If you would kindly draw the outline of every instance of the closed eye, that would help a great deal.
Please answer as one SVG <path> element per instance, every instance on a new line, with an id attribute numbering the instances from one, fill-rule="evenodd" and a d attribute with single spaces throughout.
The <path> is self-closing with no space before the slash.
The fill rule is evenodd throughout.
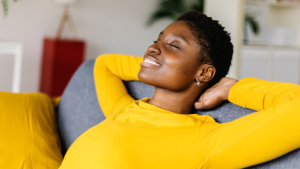
<path id="1" fill-rule="evenodd" d="M 181 49 L 177 46 L 169 43 L 168 45 L 169 45 L 178 49 Z"/>

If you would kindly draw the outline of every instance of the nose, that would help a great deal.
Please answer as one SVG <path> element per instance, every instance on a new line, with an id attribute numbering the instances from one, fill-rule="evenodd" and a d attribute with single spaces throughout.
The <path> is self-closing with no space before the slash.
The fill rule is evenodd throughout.
<path id="1" fill-rule="evenodd" d="M 161 52 L 159 48 L 158 48 L 156 43 L 148 47 L 148 52 L 151 53 L 159 55 Z"/>

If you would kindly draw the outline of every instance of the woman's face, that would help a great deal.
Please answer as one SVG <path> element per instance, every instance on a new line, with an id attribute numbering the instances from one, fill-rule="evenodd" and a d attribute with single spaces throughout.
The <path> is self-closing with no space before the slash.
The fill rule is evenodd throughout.
<path id="1" fill-rule="evenodd" d="M 191 32 L 189 25 L 186 21 L 178 21 L 171 24 L 167 27 L 159 34 L 158 38 L 153 45 L 149 46 L 147 50 L 144 55 L 144 60 L 141 64 L 141 68 L 138 75 L 139 79 L 143 82 L 157 87 L 168 89 L 174 91 L 182 91 L 194 84 L 200 64 L 197 58 L 199 54 L 200 50 L 200 46 L 196 42 L 196 40 L 194 36 Z"/>

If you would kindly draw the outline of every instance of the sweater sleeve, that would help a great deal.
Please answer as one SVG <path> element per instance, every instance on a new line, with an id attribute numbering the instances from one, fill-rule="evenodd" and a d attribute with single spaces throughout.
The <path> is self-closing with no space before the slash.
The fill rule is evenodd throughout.
<path id="1" fill-rule="evenodd" d="M 200 130 L 200 134 L 202 145 L 205 145 L 204 150 L 207 157 L 207 167 L 211 169 L 216 168 L 243 168 L 273 159 L 300 147 L 300 122 L 300 86 L 294 84 L 270 82 L 253 78 L 245 78 L 234 85 L 231 89 L 229 95 L 229 100 L 233 103 L 248 108 L 254 109 L 258 111 L 228 123 L 219 124 L 217 123 L 204 123 Z"/>
<path id="2" fill-rule="evenodd" d="M 122 81 L 123 80 L 125 81 L 138 80 L 137 76 L 140 69 L 140 64 L 144 58 L 140 57 L 136 57 L 127 55 L 115 54 L 106 54 L 99 56 L 96 60 L 94 67 L 94 77 L 97 96 L 98 100 L 103 112 L 106 117 L 110 116 L 115 110 L 129 104 L 133 102 L 134 100 L 128 93 Z"/>

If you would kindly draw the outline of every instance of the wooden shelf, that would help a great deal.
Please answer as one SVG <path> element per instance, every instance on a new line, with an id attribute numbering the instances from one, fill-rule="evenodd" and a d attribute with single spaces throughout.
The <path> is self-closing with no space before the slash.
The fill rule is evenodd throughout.
<path id="1" fill-rule="evenodd" d="M 279 7 L 288 7 L 295 8 L 296 6 L 296 8 L 300 7 L 300 3 L 284 3 L 280 2 L 282 3 L 276 2 L 278 3 L 268 3 L 272 6 Z"/>
<path id="2" fill-rule="evenodd" d="M 249 70 L 250 74 L 252 70 L 258 71 L 258 75 L 262 74 L 260 69 L 256 65 L 262 64 L 262 68 L 266 68 L 265 64 L 261 63 L 263 54 L 268 66 L 271 51 L 273 51 L 275 63 L 274 69 L 275 69 L 274 77 L 279 77 L 280 67 L 281 62 L 285 64 L 284 71 L 297 72 L 298 74 L 292 77 L 287 72 L 282 78 L 289 77 L 298 82 L 300 75 L 299 71 L 300 67 L 300 26 L 299 18 L 300 14 L 300 4 L 296 4 L 278 3 L 277 0 L 258 0 L 254 1 L 246 0 L 236 0 L 232 1 L 218 0 L 206 0 L 206 14 L 220 21 L 225 27 L 227 31 L 231 32 L 232 42 L 235 48 L 235 53 L 233 57 L 234 58 L 232 64 L 230 77 L 239 78 L 241 74 L 242 69 Z M 275 34 L 267 29 L 273 27 L 278 27 L 291 28 L 297 31 L 296 39 L 294 45 L 289 46 L 275 45 L 270 46 L 268 42 L 277 40 L 270 39 L 269 33 Z M 248 30 L 248 39 L 251 44 L 247 45 L 243 45 L 243 39 L 242 35 L 244 26 L 244 14 L 247 12 L 255 14 L 260 25 L 262 25 L 262 33 L 260 37 L 254 37 Z M 245 59 L 245 54 L 247 54 L 246 59 L 249 58 L 256 57 L 252 65 Z M 267 77 L 272 77 L 269 72 L 273 71 L 272 65 L 267 69 Z M 283 42 L 292 44 L 290 39 L 284 39 Z M 231 9 L 224 8 L 225 5 L 231 8 Z M 250 68 L 244 67 L 250 64 Z M 248 51 L 255 53 L 244 53 Z M 255 41 L 260 42 L 260 44 L 253 42 Z M 272 80 L 279 80 L 277 79 L 268 78 Z M 256 16 L 255 11 L 260 17 Z M 244 65 L 240 64 L 244 61 Z M 279 66 L 278 71 L 276 66 Z"/>
<path id="3" fill-rule="evenodd" d="M 276 2 L 272 2 L 262 1 L 258 1 L 246 0 L 246 3 L 252 4 L 263 5 L 271 6 L 276 7 L 287 7 L 296 8 L 300 7 L 300 3 L 292 3 Z"/>
<path id="4" fill-rule="evenodd" d="M 296 49 L 300 50 L 300 47 L 299 46 L 291 45 L 277 45 L 262 43 L 251 43 L 247 44 L 243 44 L 242 46 L 247 48 L 248 47 L 262 47 L 267 48 L 271 47 L 285 49 Z"/>

